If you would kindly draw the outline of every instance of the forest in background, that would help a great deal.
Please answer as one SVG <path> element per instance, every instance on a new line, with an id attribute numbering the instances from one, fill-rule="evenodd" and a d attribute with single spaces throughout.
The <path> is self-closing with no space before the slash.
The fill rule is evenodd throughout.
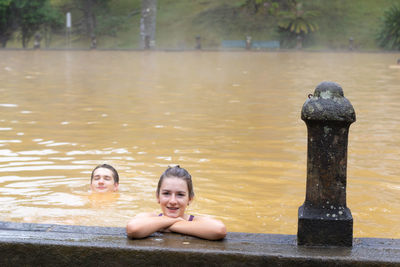
<path id="1" fill-rule="evenodd" d="M 279 40 L 282 48 L 292 49 L 299 48 L 299 41 L 303 50 L 347 50 L 351 44 L 353 49 L 363 51 L 382 49 L 378 40 L 384 24 L 384 14 L 392 7 L 399 4 L 398 0 L 276 0 L 157 0 L 155 39 L 155 49 L 193 49 L 196 45 L 196 37 L 200 37 L 203 49 L 219 49 L 223 40 L 245 40 L 247 36 L 251 36 L 252 40 L 266 41 Z M 41 48 L 50 48 L 57 49 L 66 48 L 66 13 L 71 12 L 72 24 L 70 35 L 70 49 L 85 49 L 90 47 L 93 37 L 96 36 L 96 47 L 100 49 L 141 49 L 140 25 L 142 4 L 147 0 L 0 0 L 0 7 L 14 1 L 23 7 L 38 11 L 40 4 L 46 4 L 41 14 L 46 17 L 41 24 L 29 31 L 16 23 L 9 25 L 13 30 L 8 39 L 5 48 L 33 48 L 35 34 L 41 33 Z M 27 16 L 29 12 L 25 11 L 19 15 L 25 14 L 25 21 L 39 20 L 40 16 L 32 18 Z M 1 12 L 2 22 L 10 13 Z"/>

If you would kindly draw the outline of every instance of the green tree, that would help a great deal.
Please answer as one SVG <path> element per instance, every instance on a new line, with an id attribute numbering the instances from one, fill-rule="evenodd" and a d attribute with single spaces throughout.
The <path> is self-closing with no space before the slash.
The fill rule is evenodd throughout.
<path id="1" fill-rule="evenodd" d="M 41 29 L 45 42 L 45 47 L 49 48 L 53 33 L 61 29 L 64 25 L 64 17 L 60 10 L 54 7 L 47 1 L 45 5 L 43 6 L 43 10 L 46 15 L 44 18 L 43 23 Z"/>
<path id="2" fill-rule="evenodd" d="M 27 0 L 14 0 L 17 12 L 17 17 L 18 23 L 21 33 L 22 44 L 23 48 L 26 48 L 28 43 L 30 39 L 36 32 L 39 28 L 42 22 L 43 14 L 41 14 L 40 9 L 41 5 L 43 5 L 44 0 L 35 0 L 31 1 Z"/>
<path id="3" fill-rule="evenodd" d="M 302 3 L 292 0 L 290 8 L 288 11 L 283 11 L 279 12 L 278 29 L 282 36 L 284 40 L 285 39 L 283 43 L 290 41 L 296 40 L 297 44 L 297 48 L 301 48 L 303 40 L 305 39 L 308 34 L 317 30 L 318 30 L 318 26 L 314 20 L 319 16 L 319 11 L 308 10 L 304 10 Z"/>
<path id="4" fill-rule="evenodd" d="M 14 31 L 16 30 L 17 26 L 15 12 L 15 8 L 14 4 L 12 0 L 0 0 L 0 39 L 1 45 L 4 49 L 6 46 L 7 42 L 11 37 Z"/>
<path id="5" fill-rule="evenodd" d="M 17 23 L 21 33 L 22 44 L 23 48 L 26 48 L 29 41 L 42 27 L 49 27 L 49 25 L 57 25 L 57 13 L 52 8 L 48 0 L 14 0 L 13 3 L 15 4 L 16 12 L 16 17 Z"/>
<path id="6" fill-rule="evenodd" d="M 236 3 L 241 6 L 245 7 L 250 14 L 262 13 L 262 11 L 266 11 L 268 15 L 273 15 L 275 16 L 280 8 L 285 8 L 291 0 L 243 0 Z"/>
<path id="7" fill-rule="evenodd" d="M 383 23 L 377 39 L 380 47 L 387 49 L 395 49 L 400 50 L 400 5 L 394 5 L 387 10 L 384 14 Z"/>
<path id="8" fill-rule="evenodd" d="M 115 36 L 117 31 L 121 29 L 126 24 L 127 16 L 117 16 L 109 14 L 111 10 L 109 5 L 111 1 L 109 0 L 71 0 L 65 1 L 62 7 L 63 11 L 70 11 L 74 17 L 74 32 L 92 40 L 92 46 L 94 46 L 98 36 L 105 36 L 103 35 Z"/>

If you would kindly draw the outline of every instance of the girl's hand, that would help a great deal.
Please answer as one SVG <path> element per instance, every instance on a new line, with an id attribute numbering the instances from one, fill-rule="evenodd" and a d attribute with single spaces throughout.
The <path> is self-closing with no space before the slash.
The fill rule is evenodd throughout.
<path id="1" fill-rule="evenodd" d="M 148 236 L 157 231 L 162 231 L 164 232 L 171 231 L 170 227 L 175 223 L 179 222 L 183 220 L 182 218 L 172 218 L 165 216 L 158 216 L 153 213 L 143 213 L 139 214 L 129 221 L 127 225 L 126 230 L 128 237 L 135 238 L 143 238 Z"/>
<path id="2" fill-rule="evenodd" d="M 216 240 L 223 239 L 226 235 L 227 231 L 225 225 L 220 221 L 212 218 L 202 217 L 196 216 L 193 221 L 187 221 L 185 220 L 176 222 L 169 227 L 168 226 L 168 230 L 179 233 L 184 234 L 192 235 L 198 237 L 210 240 Z"/>
<path id="3" fill-rule="evenodd" d="M 169 226 L 165 228 L 158 230 L 161 232 L 168 233 L 172 232 L 170 228 L 176 223 L 182 221 L 186 221 L 182 218 L 180 217 L 174 218 L 175 220 L 175 222 L 174 222 Z"/>

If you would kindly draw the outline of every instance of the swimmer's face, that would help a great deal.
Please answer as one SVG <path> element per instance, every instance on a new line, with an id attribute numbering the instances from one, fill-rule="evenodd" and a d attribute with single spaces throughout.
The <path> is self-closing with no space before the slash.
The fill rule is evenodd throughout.
<path id="1" fill-rule="evenodd" d="M 93 178 L 91 182 L 91 188 L 93 192 L 114 192 L 118 190 L 118 183 L 114 182 L 113 172 L 110 170 L 106 168 L 99 168 L 95 170 L 93 174 Z"/>
<path id="2" fill-rule="evenodd" d="M 163 179 L 160 189 L 159 195 L 157 197 L 158 201 L 160 205 L 164 216 L 172 217 L 174 218 L 181 217 L 183 218 L 185 210 L 188 205 L 191 201 L 189 197 L 188 186 L 185 180 L 179 178 L 173 177 L 168 177 Z"/>

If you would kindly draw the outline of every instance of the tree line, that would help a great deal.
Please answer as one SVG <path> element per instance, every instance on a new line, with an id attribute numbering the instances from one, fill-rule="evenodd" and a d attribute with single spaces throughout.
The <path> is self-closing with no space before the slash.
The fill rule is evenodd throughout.
<path id="1" fill-rule="evenodd" d="M 0 38 L 1 46 L 5 48 L 8 42 L 13 36 L 21 40 L 23 48 L 27 48 L 29 41 L 34 37 L 44 39 L 46 47 L 50 45 L 52 34 L 63 31 L 65 26 L 65 16 L 66 12 L 73 12 L 80 15 L 74 24 L 74 34 L 95 38 L 98 35 L 115 35 L 117 31 L 121 29 L 127 17 L 113 16 L 109 15 L 110 8 L 109 4 L 111 0 L 67 0 L 58 5 L 52 4 L 51 0 L 0 0 Z"/>
<path id="2" fill-rule="evenodd" d="M 254 14 L 264 13 L 274 17 L 278 26 L 277 30 L 280 35 L 281 42 L 288 47 L 294 44 L 298 48 L 302 47 L 303 40 L 307 40 L 310 34 L 319 30 L 319 26 L 317 22 L 319 17 L 323 15 L 318 10 L 314 9 L 310 1 L 302 0 L 243 0 L 239 2 L 242 7 L 246 8 L 250 12 Z M 383 16 L 379 32 L 375 38 L 379 46 L 385 49 L 392 50 L 400 50 L 400 2 L 387 9 Z"/>
<path id="3" fill-rule="evenodd" d="M 37 0 L 33 1 L 25 0 L 0 0 L 0 41 L 3 48 L 6 47 L 7 42 L 15 32 L 19 33 L 21 37 L 23 47 L 26 48 L 27 44 L 34 34 L 41 28 L 43 28 L 44 32 L 49 32 L 60 25 L 61 25 L 61 21 L 58 18 L 57 10 L 53 8 L 47 0 Z"/>
<path id="4" fill-rule="evenodd" d="M 74 21 L 74 34 L 94 39 L 98 36 L 110 35 L 115 36 L 118 31 L 124 30 L 128 18 L 135 15 L 141 14 L 141 6 L 133 7 L 133 10 L 127 10 L 124 16 L 116 16 L 110 15 L 110 0 L 66 0 L 62 1 L 40 0 L 0 0 L 0 41 L 3 49 L 11 38 L 15 37 L 21 40 L 23 48 L 27 48 L 28 43 L 33 37 L 45 40 L 45 47 L 49 47 L 53 34 L 62 32 L 65 28 L 65 12 L 79 13 L 78 19 Z M 276 23 L 279 35 L 284 46 L 289 47 L 294 44 L 298 48 L 302 46 L 304 41 L 314 32 L 319 31 L 318 18 L 323 15 L 305 0 L 236 0 L 235 5 L 255 16 L 263 15 L 273 17 Z M 378 44 L 383 48 L 400 50 L 400 4 L 392 6 L 385 12 L 380 30 L 376 37 Z M 142 0 L 141 5 L 145 6 L 149 0 Z M 158 2 L 153 0 L 156 5 Z"/>

